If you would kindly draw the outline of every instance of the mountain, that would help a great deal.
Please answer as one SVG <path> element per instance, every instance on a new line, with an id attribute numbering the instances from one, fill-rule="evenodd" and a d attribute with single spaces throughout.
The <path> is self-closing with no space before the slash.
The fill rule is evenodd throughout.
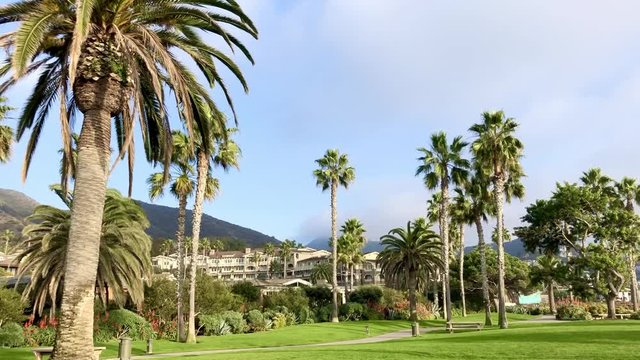
<path id="1" fill-rule="evenodd" d="M 7 229 L 13 230 L 15 233 L 19 233 L 25 225 L 24 219 L 32 213 L 35 207 L 39 205 L 35 200 L 20 192 L 6 189 L 0 189 L 0 230 L 3 231 Z"/>
<path id="2" fill-rule="evenodd" d="M 521 259 L 531 260 L 536 258 L 536 255 L 526 251 L 522 242 L 520 239 L 516 239 L 509 242 L 504 242 L 505 252 Z M 306 244 L 306 246 L 317 249 L 327 250 L 331 250 L 328 243 L 328 239 L 318 238 Z M 384 247 L 377 241 L 368 241 L 362 252 L 366 253 L 375 251 L 380 252 Z M 477 246 L 467 246 L 464 253 L 468 253 L 474 250 Z M 489 245 L 495 250 L 498 248 L 493 243 Z"/>
<path id="3" fill-rule="evenodd" d="M 39 205 L 37 201 L 18 191 L 4 189 L 0 189 L 0 231 L 10 229 L 19 234 L 25 224 L 25 218 L 31 214 L 35 207 Z M 279 242 L 276 238 L 266 235 L 254 230 L 234 224 L 203 214 L 201 232 L 201 237 L 221 237 L 239 240 L 249 246 L 259 246 L 269 242 Z M 153 239 L 166 238 L 174 238 L 177 226 L 177 208 L 163 206 L 137 201 L 146 213 L 151 225 L 147 232 Z M 191 224 L 191 211 L 187 211 L 187 224 Z M 191 235 L 191 227 L 187 225 L 187 236 Z"/>
<path id="4" fill-rule="evenodd" d="M 201 237 L 226 237 L 244 241 L 250 247 L 260 246 L 266 243 L 280 243 L 275 237 L 269 236 L 254 230 L 227 222 L 213 217 L 203 213 L 201 225 Z M 178 209 L 176 208 L 146 203 L 141 201 L 136 201 L 144 210 L 151 224 L 147 232 L 153 239 L 162 238 L 175 238 L 177 226 L 177 220 Z M 186 223 L 191 225 L 192 213 L 189 209 L 186 215 Z M 186 226 L 186 236 L 191 236 L 191 226 Z"/>

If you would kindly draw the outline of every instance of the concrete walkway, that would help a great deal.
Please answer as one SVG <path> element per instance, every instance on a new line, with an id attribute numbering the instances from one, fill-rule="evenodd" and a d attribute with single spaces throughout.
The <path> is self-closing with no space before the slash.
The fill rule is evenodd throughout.
<path id="1" fill-rule="evenodd" d="M 411 337 L 411 329 L 399 331 L 365 338 L 324 343 L 281 346 L 232 349 L 204 350 L 200 351 L 179 352 L 147 355 L 134 356 L 130 359 L 155 359 L 171 357 L 192 356 L 197 356 L 213 354 L 230 353 L 253 351 L 258 351 L 281 350 L 301 348 L 347 345 L 351 345 L 375 343 Z M 425 333 L 441 329 L 434 327 L 421 328 L 421 333 Z M 109 359 L 116 360 L 118 359 Z"/>

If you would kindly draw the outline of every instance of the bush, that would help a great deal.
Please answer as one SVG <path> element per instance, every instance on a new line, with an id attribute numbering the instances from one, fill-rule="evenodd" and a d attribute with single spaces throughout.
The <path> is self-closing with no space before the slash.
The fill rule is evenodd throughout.
<path id="1" fill-rule="evenodd" d="M 506 307 L 506 311 L 507 313 L 520 314 L 529 314 L 529 309 L 524 306 L 520 305 L 516 305 L 512 306 Z"/>
<path id="2" fill-rule="evenodd" d="M 141 316 L 125 309 L 118 309 L 109 312 L 104 318 L 100 318 L 96 321 L 97 327 L 94 331 L 94 337 L 99 338 L 101 343 L 105 340 L 115 339 L 126 332 L 126 335 L 134 340 L 144 340 L 156 337 L 150 324 Z"/>
<path id="3" fill-rule="evenodd" d="M 12 289 L 8 289 L 0 288 L 0 324 L 7 322 L 21 323 L 25 318 L 24 313 L 23 315 L 24 308 L 21 296 L 18 292 Z"/>
<path id="4" fill-rule="evenodd" d="M 205 274 L 198 273 L 196 280 L 196 312 L 204 314 L 211 314 L 222 313 L 229 310 L 238 310 L 242 304 L 240 297 L 232 293 L 229 286 L 225 283 Z M 188 303 L 184 310 L 188 314 Z"/>
<path id="5" fill-rule="evenodd" d="M 375 308 L 369 307 L 364 307 L 363 320 L 384 320 L 384 313 L 383 313 L 379 311 Z"/>
<path id="6" fill-rule="evenodd" d="M 163 277 L 155 277 L 151 286 L 145 286 L 144 295 L 144 303 L 143 305 L 145 313 L 153 313 L 155 317 L 165 321 L 170 321 L 174 319 L 177 313 L 176 300 L 176 282 Z"/>
<path id="7" fill-rule="evenodd" d="M 244 318 L 242 314 L 236 311 L 226 311 L 221 314 L 221 316 L 231 329 L 231 332 L 235 334 L 239 334 L 243 333 L 247 331 L 247 323 Z"/>
<path id="8" fill-rule="evenodd" d="M 367 286 L 362 286 L 353 291 L 349 296 L 349 302 L 353 302 L 358 303 L 365 305 L 371 305 L 380 303 L 382 299 L 383 295 L 383 290 L 378 286 L 371 285 Z"/>
<path id="9" fill-rule="evenodd" d="M 301 324 L 313 323 L 314 321 L 314 315 L 312 311 L 307 307 L 303 308 L 297 313 L 298 323 Z"/>
<path id="10" fill-rule="evenodd" d="M 357 321 L 361 319 L 364 312 L 364 308 L 362 304 L 355 302 L 347 302 L 349 303 L 342 304 L 339 308 L 339 316 L 343 319 L 348 321 L 349 320 Z"/>
<path id="11" fill-rule="evenodd" d="M 388 308 L 393 308 L 396 303 L 400 302 L 405 300 L 405 297 L 403 293 L 397 290 L 390 288 L 385 287 L 381 290 L 383 291 L 382 304 L 383 305 Z"/>
<path id="12" fill-rule="evenodd" d="M 22 327 L 18 323 L 12 322 L 5 322 L 0 329 L 0 346 L 5 347 L 19 347 L 24 345 L 25 340 Z"/>
<path id="13" fill-rule="evenodd" d="M 247 323 L 249 331 L 253 332 L 257 332 L 266 330 L 266 323 L 264 315 L 258 310 L 252 310 L 247 313 L 246 318 Z"/>
<path id="14" fill-rule="evenodd" d="M 317 310 L 316 315 L 316 321 L 319 322 L 327 322 L 331 321 L 332 311 L 332 305 L 326 305 L 322 307 Z"/>
<path id="15" fill-rule="evenodd" d="M 231 288 L 231 292 L 239 296 L 246 302 L 257 302 L 260 297 L 260 289 L 249 281 L 242 281 L 233 284 Z"/>
<path id="16" fill-rule="evenodd" d="M 272 320 L 274 329 L 282 328 L 287 326 L 287 318 L 285 314 L 281 313 L 275 313 L 275 314 Z"/>
<path id="17" fill-rule="evenodd" d="M 199 321 L 200 325 L 203 330 L 204 335 L 211 336 L 211 335 L 220 336 L 225 335 L 231 332 L 231 328 L 226 322 L 222 316 L 218 314 L 214 315 L 199 315 Z"/>
<path id="18" fill-rule="evenodd" d="M 275 309 L 279 312 L 278 307 L 285 307 L 294 314 L 298 314 L 304 308 L 309 308 L 309 300 L 301 288 L 287 288 L 270 295 L 265 298 L 265 308 Z"/>
<path id="19" fill-rule="evenodd" d="M 637 312 L 633 313 L 632 313 L 630 317 L 630 319 L 635 320 L 640 320 L 640 311 Z"/>
<path id="20" fill-rule="evenodd" d="M 323 286 L 315 286 L 311 287 L 304 287 L 303 290 L 305 294 L 308 299 L 308 306 L 314 309 L 319 309 L 328 305 L 332 305 L 332 292 L 330 288 Z"/>
<path id="21" fill-rule="evenodd" d="M 592 316 L 602 314 L 607 314 L 607 306 L 605 303 L 597 302 L 592 302 L 587 305 L 587 310 Z"/>
<path id="22" fill-rule="evenodd" d="M 616 307 L 616 313 L 620 314 L 624 314 L 633 313 L 633 307 L 628 304 L 623 304 L 617 304 Z"/>
<path id="23" fill-rule="evenodd" d="M 592 320 L 592 316 L 587 309 L 586 305 L 580 303 L 562 302 L 557 305 L 557 313 L 556 318 L 560 320 Z"/>
<path id="24" fill-rule="evenodd" d="M 551 311 L 549 306 L 537 304 L 532 306 L 529 309 L 529 314 L 532 315 L 540 315 L 551 314 Z"/>

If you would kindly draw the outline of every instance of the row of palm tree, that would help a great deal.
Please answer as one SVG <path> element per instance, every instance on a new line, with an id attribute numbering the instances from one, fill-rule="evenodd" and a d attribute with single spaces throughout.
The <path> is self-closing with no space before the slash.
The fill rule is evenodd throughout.
<path id="1" fill-rule="evenodd" d="M 8 60 L 0 69 L 0 95 L 26 77 L 37 73 L 36 82 L 18 120 L 16 136 L 20 140 L 27 130 L 31 130 L 23 168 L 23 179 L 27 176 L 30 163 L 52 105 L 57 102 L 62 133 L 64 170 L 61 179 L 65 193 L 70 173 L 75 172 L 73 207 L 71 213 L 67 257 L 78 260 L 65 263 L 61 313 L 53 356 L 57 359 L 89 359 L 93 356 L 92 345 L 94 283 L 99 263 L 101 229 L 108 176 L 111 171 L 111 126 L 115 123 L 119 159 L 126 158 L 130 171 L 130 195 L 134 157 L 133 124 L 139 121 L 147 160 L 162 163 L 168 168 L 173 154 L 166 94 L 172 94 L 178 109 L 179 117 L 192 138 L 212 139 L 213 123 L 220 129 L 225 129 L 226 121 L 220 113 L 209 91 L 215 86 L 221 89 L 235 116 L 232 99 L 215 63 L 221 63 L 248 90 L 244 77 L 232 59 L 203 39 L 200 34 L 216 35 L 232 50 L 237 49 L 253 64 L 253 59 L 244 44 L 222 25 L 228 25 L 236 30 L 257 38 L 257 29 L 235 0 L 207 1 L 80 0 L 72 1 L 31 1 L 21 0 L 0 7 L 0 23 L 16 24 L 17 28 L 0 37 L 0 45 L 8 51 Z M 78 139 L 77 163 L 71 162 L 72 122 L 78 112 L 83 114 L 82 130 Z M 206 141 L 202 152 L 194 152 L 199 160 L 196 167 L 198 180 L 205 179 L 203 160 L 212 154 Z M 207 86 L 200 83 L 195 73 L 176 54 L 178 50 L 196 64 Z M 196 191 L 199 212 L 205 192 L 205 182 L 199 181 Z"/>
<path id="2" fill-rule="evenodd" d="M 364 235 L 366 231 L 362 223 L 357 218 L 352 218 L 345 221 L 341 228 L 342 235 L 338 238 L 337 250 L 339 262 L 345 265 L 347 269 L 348 287 L 348 292 L 353 291 L 354 281 L 354 273 L 355 267 L 363 261 L 363 255 L 362 250 L 366 242 L 366 238 Z"/>
<path id="3" fill-rule="evenodd" d="M 503 206 L 505 201 L 510 202 L 513 197 L 522 197 L 525 190 L 519 180 L 523 175 L 520 163 L 523 147 L 515 132 L 518 126 L 514 119 L 506 117 L 503 111 L 483 112 L 481 122 L 470 127 L 469 131 L 474 135 L 474 141 L 470 144 L 463 141 L 462 136 L 455 137 L 450 144 L 445 133 L 439 132 L 432 135 L 429 148 L 419 148 L 420 156 L 416 176 L 422 175 L 426 187 L 431 190 L 439 190 L 436 197 L 431 201 L 430 220 L 437 218 L 442 242 L 443 274 L 443 302 L 446 320 L 451 322 L 451 306 L 449 270 L 450 256 L 450 228 L 452 223 L 458 227 L 459 261 L 462 270 L 464 251 L 464 225 L 475 224 L 478 234 L 483 282 L 483 295 L 486 317 L 485 322 L 490 325 L 490 306 L 486 266 L 484 232 L 482 224 L 489 214 L 496 217 L 495 237 L 498 250 L 498 304 L 499 326 L 504 329 L 508 326 L 506 317 L 504 279 L 505 266 L 503 241 L 505 236 Z M 469 144 L 473 161 L 466 160 L 463 153 Z M 449 194 L 450 185 L 456 186 L 455 192 L 456 196 L 452 203 Z M 435 212 L 432 205 L 437 203 L 440 206 Z M 462 285 L 464 277 L 461 270 L 460 275 Z M 465 290 L 461 287 L 463 300 Z"/>

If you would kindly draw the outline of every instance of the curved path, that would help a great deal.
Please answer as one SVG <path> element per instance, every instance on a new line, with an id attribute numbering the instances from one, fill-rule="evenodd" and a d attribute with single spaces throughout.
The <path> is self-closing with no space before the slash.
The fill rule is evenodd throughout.
<path id="1" fill-rule="evenodd" d="M 149 359 L 173 357 L 188 356 L 195 356 L 212 354 L 231 353 L 251 351 L 276 350 L 281 350 L 297 348 L 316 347 L 343 345 L 350 345 L 375 343 L 411 337 L 411 329 L 410 329 L 364 338 L 323 343 L 281 346 L 267 347 L 261 347 L 234 349 L 205 350 L 199 351 L 179 352 L 156 354 L 148 355 L 134 356 L 130 359 Z M 430 327 L 421 329 L 421 333 L 431 332 L 440 328 Z"/>

